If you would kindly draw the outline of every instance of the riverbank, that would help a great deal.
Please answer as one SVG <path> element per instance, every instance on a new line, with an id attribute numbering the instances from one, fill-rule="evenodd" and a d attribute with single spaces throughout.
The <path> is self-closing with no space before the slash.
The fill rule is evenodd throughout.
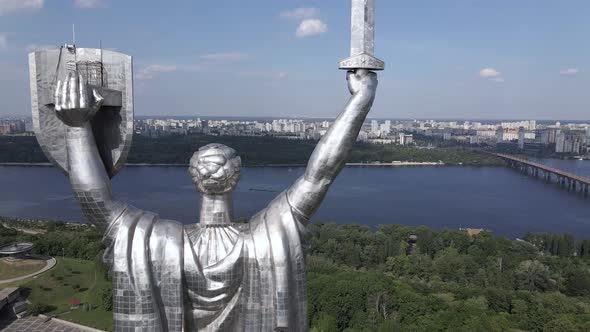
<path id="1" fill-rule="evenodd" d="M 172 136 L 156 138 L 148 138 L 140 136 L 135 136 L 127 160 L 128 164 L 175 166 L 182 166 L 187 165 L 193 152 L 202 146 L 212 143 L 220 143 L 234 148 L 241 156 L 243 164 L 247 166 L 278 167 L 293 167 L 306 164 L 317 145 L 317 141 L 309 140 L 296 141 L 279 139 L 271 137 L 244 137 L 222 136 L 189 135 L 185 136 Z M 502 161 L 494 157 L 462 147 L 425 149 L 415 146 L 389 145 L 379 145 L 357 142 L 353 147 L 348 161 L 352 163 L 367 163 L 401 161 L 406 162 L 440 162 L 451 165 L 492 166 L 503 165 Z M 35 163 L 43 165 L 48 162 L 35 137 L 8 137 L 0 136 L 0 162 L 10 165 L 28 165 L 28 163 Z"/>
<path id="2" fill-rule="evenodd" d="M 440 162 L 422 162 L 400 161 L 394 161 L 392 162 L 383 162 L 361 163 L 346 163 L 346 166 L 354 166 L 352 167 L 365 166 L 444 166 L 448 164 Z M 180 164 L 160 163 L 156 164 L 142 163 L 128 163 L 124 166 L 135 167 L 188 167 L 190 164 Z M 54 166 L 50 163 L 0 163 L 0 166 L 17 166 L 30 167 L 32 166 L 45 167 Z M 306 167 L 308 164 L 263 164 L 261 165 L 245 165 L 242 167 Z M 457 166 L 463 166 L 461 164 Z"/>
<path id="3" fill-rule="evenodd" d="M 347 163 L 346 166 L 357 166 L 366 167 L 364 166 L 370 167 L 374 166 L 379 167 L 412 166 L 446 166 L 446 164 L 442 162 L 420 162 L 398 161 L 394 161 L 392 162 L 385 162 L 363 163 Z M 460 166 L 462 165 L 457 165 Z"/>

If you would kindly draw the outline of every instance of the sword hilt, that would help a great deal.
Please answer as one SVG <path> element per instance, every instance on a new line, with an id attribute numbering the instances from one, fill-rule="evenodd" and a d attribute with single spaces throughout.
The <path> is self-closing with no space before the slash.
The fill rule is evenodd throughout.
<path id="1" fill-rule="evenodd" d="M 380 70 L 384 70 L 386 64 L 381 60 L 380 60 L 375 57 L 365 53 L 359 55 L 353 56 L 341 61 L 339 65 L 339 69 L 348 70 L 357 69 Z"/>

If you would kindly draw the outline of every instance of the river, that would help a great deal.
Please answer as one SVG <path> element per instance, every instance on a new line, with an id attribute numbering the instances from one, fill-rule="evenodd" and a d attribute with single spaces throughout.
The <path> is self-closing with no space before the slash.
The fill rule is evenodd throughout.
<path id="1" fill-rule="evenodd" d="M 489 229 L 500 235 L 514 237 L 522 236 L 527 232 L 572 232 L 578 237 L 590 238 L 590 200 L 505 167 L 427 166 L 407 167 L 346 167 L 335 182 L 319 211 L 311 220 L 342 223 L 360 223 L 368 225 L 388 224 L 427 225 L 438 229 L 468 227 Z M 84 220 L 65 176 L 52 167 L 0 166 L 0 215 L 28 218 L 52 219 L 79 222 Z M 197 221 L 199 197 L 191 182 L 185 167 L 146 167 L 126 167 L 113 181 L 113 190 L 117 199 L 130 203 L 139 208 L 157 212 L 164 218 L 190 223 Z M 234 194 L 236 217 L 248 218 L 266 206 L 268 202 L 303 174 L 305 168 L 269 167 L 243 168 L 241 182 Z M 545 161 L 543 162 L 586 176 L 590 176 L 590 161 Z"/>

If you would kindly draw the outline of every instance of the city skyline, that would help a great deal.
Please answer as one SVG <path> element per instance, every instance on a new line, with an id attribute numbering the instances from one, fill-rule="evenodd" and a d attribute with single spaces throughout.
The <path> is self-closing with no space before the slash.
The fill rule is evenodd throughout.
<path id="1" fill-rule="evenodd" d="M 211 3 L 176 2 L 173 6 L 156 3 L 89 0 L 52 2 L 40 0 L 0 0 L 0 97 L 3 101 L 0 115 L 30 115 L 27 61 L 27 52 L 71 42 L 71 24 L 76 23 L 76 43 L 81 47 L 103 47 L 134 55 L 136 116 L 252 116 L 333 118 L 342 108 L 347 92 L 336 63 L 348 55 L 349 23 L 349 7 L 332 2 L 308 1 L 277 2 L 257 1 L 245 8 L 241 2 L 228 0 Z M 377 0 L 377 40 L 376 55 L 387 62 L 387 70 L 379 74 L 380 90 L 371 118 L 506 119 L 586 120 L 590 102 L 584 91 L 590 80 L 586 73 L 590 49 L 583 41 L 590 25 L 586 18 L 590 12 L 590 5 L 582 1 L 570 1 L 567 6 L 549 1 L 522 1 L 517 4 L 507 1 L 468 3 L 464 1 L 451 1 L 440 4 L 403 3 Z"/>
<path id="2" fill-rule="evenodd" d="M 413 134 L 465 145 L 486 146 L 502 150 L 520 150 L 532 152 L 546 153 L 550 151 L 563 154 L 587 155 L 590 151 L 590 124 L 581 122 L 539 121 L 532 119 L 520 121 L 473 121 L 405 120 L 373 119 L 364 122 L 356 140 L 373 144 L 389 144 L 410 145 L 414 144 Z M 326 135 L 334 119 L 290 118 L 246 118 L 242 117 L 228 118 L 170 117 L 151 117 L 147 116 L 134 119 L 134 134 L 154 138 L 164 136 L 201 134 L 213 136 L 266 136 L 294 140 L 317 140 Z M 31 135 L 33 130 L 32 117 L 10 118 L 0 116 L 0 135 Z"/>

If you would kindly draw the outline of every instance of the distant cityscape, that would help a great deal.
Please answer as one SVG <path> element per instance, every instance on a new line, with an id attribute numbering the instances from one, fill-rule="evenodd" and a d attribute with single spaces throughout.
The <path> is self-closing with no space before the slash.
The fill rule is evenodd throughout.
<path id="1" fill-rule="evenodd" d="M 487 145 L 505 149 L 517 149 L 531 151 L 548 151 L 565 154 L 584 155 L 590 153 L 590 123 L 539 123 L 535 120 L 489 123 L 470 121 L 402 120 L 370 120 L 365 123 L 356 140 L 372 144 L 386 144 L 413 145 L 417 136 L 468 145 Z M 325 134 L 333 121 L 300 119 L 239 120 L 207 119 L 146 118 L 134 120 L 135 134 L 150 137 L 157 137 L 169 135 L 177 135 L 200 134 L 216 136 L 224 135 L 235 136 L 272 136 L 276 138 L 303 140 L 318 140 Z M 32 118 L 14 117 L 0 117 L 0 135 L 32 135 Z"/>

